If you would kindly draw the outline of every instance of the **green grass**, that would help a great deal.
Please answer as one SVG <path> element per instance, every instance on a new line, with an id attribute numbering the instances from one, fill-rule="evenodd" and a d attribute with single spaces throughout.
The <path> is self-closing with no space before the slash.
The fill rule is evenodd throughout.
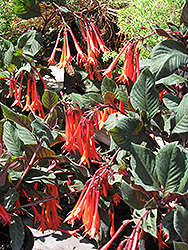
<path id="1" fill-rule="evenodd" d="M 184 0 L 178 0 L 180 1 L 172 0 L 133 0 L 129 2 L 129 7 L 124 8 L 119 11 L 118 20 L 118 24 L 120 28 L 124 30 L 128 37 L 128 39 L 139 35 L 144 36 L 150 33 L 150 32 L 146 30 L 140 29 L 141 25 L 149 29 L 152 23 L 152 22 L 157 23 L 162 29 L 168 29 L 167 22 L 172 22 L 178 25 L 182 7 L 184 3 Z M 150 48 L 152 48 L 163 38 L 155 36 L 149 38 L 145 41 Z M 150 56 L 149 50 L 145 49 L 142 53 L 141 57 L 144 59 Z"/>

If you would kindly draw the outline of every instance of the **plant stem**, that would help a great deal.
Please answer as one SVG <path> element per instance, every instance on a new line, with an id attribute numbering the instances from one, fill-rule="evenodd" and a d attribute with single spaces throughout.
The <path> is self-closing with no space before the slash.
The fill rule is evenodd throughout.
<path id="1" fill-rule="evenodd" d="M 23 180 L 26 175 L 33 165 L 34 160 L 35 160 L 36 155 L 45 139 L 44 137 L 37 146 L 37 147 L 34 153 L 33 154 L 33 155 L 26 169 L 20 179 L 15 186 L 16 191 L 17 190 L 20 184 Z"/>

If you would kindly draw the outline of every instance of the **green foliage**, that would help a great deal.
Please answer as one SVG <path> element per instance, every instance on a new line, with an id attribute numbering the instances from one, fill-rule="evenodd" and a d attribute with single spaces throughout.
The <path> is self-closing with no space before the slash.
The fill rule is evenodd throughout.
<path id="1" fill-rule="evenodd" d="M 88 70 L 90 57 L 82 66 L 70 64 L 61 71 L 63 82 L 56 92 L 47 89 L 41 75 L 50 71 L 48 67 L 36 61 L 36 56 L 44 42 L 41 38 L 44 34 L 33 30 L 27 31 L 14 43 L 0 37 L 0 56 L 2 99 L 1 108 L 4 118 L 0 123 L 0 138 L 1 160 L 0 179 L 1 203 L 11 214 L 19 194 L 27 189 L 29 197 L 28 203 L 37 201 L 37 205 L 50 195 L 46 191 L 46 184 L 55 184 L 70 202 L 75 199 L 79 190 L 84 188 L 79 200 L 83 199 L 79 208 L 79 213 L 89 192 L 89 204 L 98 201 L 90 211 L 96 211 L 90 224 L 97 222 L 98 209 L 100 218 L 105 228 L 105 235 L 111 224 L 108 214 L 113 213 L 115 204 L 114 196 L 118 194 L 132 209 L 132 215 L 137 223 L 133 231 L 134 244 L 136 249 L 138 236 L 141 229 L 160 240 L 161 227 L 169 236 L 169 243 L 173 243 L 175 249 L 186 249 L 188 241 L 186 220 L 188 220 L 187 203 L 188 179 L 188 146 L 187 77 L 185 77 L 188 56 L 187 47 L 187 28 L 184 23 L 180 27 L 170 24 L 171 32 L 167 33 L 162 23 L 161 28 L 152 26 L 160 35 L 164 35 L 167 39 L 158 43 L 155 36 L 148 42 L 153 47 L 150 60 L 145 61 L 140 75 L 135 71 L 134 58 L 128 61 L 132 65 L 127 65 L 123 72 L 126 81 L 123 83 L 107 77 L 97 76 L 93 73 L 100 73 L 95 63 Z M 129 8 L 120 11 L 119 18 L 120 26 L 125 28 L 130 37 L 138 31 L 140 26 L 148 27 L 151 18 L 155 22 L 172 13 L 171 4 L 177 10 L 178 6 L 173 0 L 166 0 L 162 2 L 136 1 L 129 3 Z M 62 15 L 70 14 L 65 1 L 45 2 L 15 0 L 15 13 L 20 17 L 26 19 L 40 16 L 42 4 L 46 8 L 58 8 Z M 20 249 L 23 243 L 24 229 L 18 216 L 14 216 L 11 221 L 10 229 L 11 245 L 12 249 Z M 16 95 L 21 84 L 23 84 L 23 91 L 27 98 L 32 98 L 32 103 L 24 108 L 21 101 Z M 138 41 L 134 41 L 126 52 L 129 58 Z M 13 107 L 11 98 L 14 94 L 19 102 L 19 107 Z M 11 80 L 19 76 L 23 80 L 17 79 L 11 91 Z M 39 117 L 36 111 L 40 112 L 39 106 L 44 108 L 44 114 Z M 186 5 L 181 19 L 186 20 Z M 104 55 L 105 61 L 114 54 Z M 40 184 L 40 190 L 35 190 L 36 183 Z M 148 34 L 146 30 L 142 30 L 141 36 Z M 132 74 L 136 73 L 137 80 L 133 80 Z M 4 85 L 9 87 L 4 95 Z M 85 210 L 79 219 L 88 212 Z M 126 241 L 131 244 L 130 236 Z M 168 5 L 169 9 L 164 9 L 164 5 Z M 162 96 L 163 91 L 169 92 Z M 68 151 L 69 157 L 64 156 Z M 130 72 L 126 72 L 127 67 Z"/>
<path id="2" fill-rule="evenodd" d="M 25 231 L 23 223 L 19 216 L 15 215 L 14 214 L 14 218 L 10 226 L 9 233 L 11 240 L 10 244 L 12 249 L 15 250 L 20 250 L 23 244 L 25 235 Z"/>
<path id="3" fill-rule="evenodd" d="M 15 17 L 15 15 L 13 11 L 13 7 L 14 3 L 13 2 L 15 1 L 11 0 L 7 1 L 8 0 L 1 0 L 0 5 L 0 32 L 1 36 L 7 35 L 7 34 L 11 33 L 11 28 L 12 22 Z"/>

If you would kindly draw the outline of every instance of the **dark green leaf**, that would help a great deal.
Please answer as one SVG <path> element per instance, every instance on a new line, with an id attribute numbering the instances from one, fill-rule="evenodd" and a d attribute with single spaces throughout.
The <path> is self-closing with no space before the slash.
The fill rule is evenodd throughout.
<path id="1" fill-rule="evenodd" d="M 47 138 L 49 142 L 52 142 L 54 139 L 51 131 L 49 126 L 46 124 L 42 122 L 38 119 L 35 119 L 31 124 L 31 125 L 33 128 L 33 133 L 41 139 L 42 138 Z"/>
<path id="2" fill-rule="evenodd" d="M 118 87 L 115 93 L 116 94 L 116 98 L 119 99 L 121 99 L 124 104 L 125 109 L 129 108 L 128 107 L 128 98 L 129 94 L 128 96 L 126 85 L 122 85 L 118 86 Z"/>
<path id="3" fill-rule="evenodd" d="M 5 122 L 4 127 L 3 139 L 6 147 L 10 152 L 13 155 L 18 157 L 23 155 L 24 149 L 24 145 L 22 141 L 20 139 L 18 134 L 18 130 L 9 122 Z"/>
<path id="4" fill-rule="evenodd" d="M 174 240 L 178 240 L 180 238 L 178 234 L 176 232 L 173 225 L 174 211 L 175 210 L 171 210 L 171 211 L 167 213 L 162 221 L 162 224 L 164 232 L 169 236 L 168 241 L 168 243 L 173 243 Z"/>
<path id="5" fill-rule="evenodd" d="M 75 93 L 71 93 L 71 95 L 70 95 L 73 102 L 77 103 L 81 109 L 83 105 L 82 95 Z"/>
<path id="6" fill-rule="evenodd" d="M 110 115 L 104 125 L 104 128 L 108 131 L 112 129 L 117 125 L 120 120 L 125 118 L 125 115 L 123 115 L 119 113 L 114 113 Z"/>
<path id="7" fill-rule="evenodd" d="M 11 121 L 12 121 L 26 128 L 31 131 L 32 131 L 31 125 L 29 120 L 28 117 L 23 115 L 17 114 L 11 110 L 11 109 L 4 105 L 5 104 L 0 103 L 4 116 Z"/>
<path id="8" fill-rule="evenodd" d="M 188 243 L 188 222 L 187 224 L 188 218 L 188 213 L 187 209 L 182 206 L 177 205 L 176 207 L 176 211 L 174 213 L 174 227 L 176 231 L 182 240 L 183 241 L 187 243 Z"/>
<path id="9" fill-rule="evenodd" d="M 7 69 L 10 63 L 11 65 L 12 57 L 13 59 L 14 46 L 11 42 L 1 37 L 0 38 L 0 42 L 1 40 L 3 45 L 1 46 L 4 48 L 0 49 L 4 52 L 2 54 L 0 50 L 0 55 L 3 59 L 3 61 L 4 65 L 0 66 L 3 68 L 5 66 Z"/>
<path id="10" fill-rule="evenodd" d="M 135 83 L 132 89 L 130 97 L 131 103 L 133 105 L 134 109 L 142 111 L 142 110 L 147 111 L 151 118 L 153 118 L 156 113 L 158 112 L 159 108 L 159 96 L 158 92 L 155 88 L 155 82 L 154 78 L 152 74 L 148 68 L 147 68 L 143 70 L 140 76 Z"/>
<path id="11" fill-rule="evenodd" d="M 168 93 L 167 93 L 163 95 L 163 101 L 166 107 L 172 111 L 176 113 L 177 111 L 178 106 L 180 103 L 182 99 L 179 97 L 172 95 Z"/>
<path id="12" fill-rule="evenodd" d="M 187 104 L 188 100 L 188 94 L 184 95 L 186 96 L 183 96 L 182 100 L 176 111 L 175 120 L 175 126 L 172 132 L 175 133 L 184 133 L 188 132 L 188 108 Z"/>
<path id="13" fill-rule="evenodd" d="M 116 144 L 123 149 L 127 150 L 131 150 L 130 149 L 131 142 L 138 143 L 138 144 L 142 142 L 144 140 L 145 136 L 142 122 L 139 119 L 131 117 L 124 117 L 124 118 L 116 122 L 114 127 L 110 129 L 107 128 L 109 127 L 105 125 L 109 123 L 109 122 L 105 123 L 104 126 L 109 132 Z M 110 126 L 112 127 L 112 123 Z"/>
<path id="14" fill-rule="evenodd" d="M 81 67 L 76 64 L 74 64 L 75 79 L 77 84 L 78 84 L 84 80 L 88 75 L 88 71 L 85 70 Z M 64 6 L 63 8 L 65 8 Z"/>
<path id="15" fill-rule="evenodd" d="M 6 193 L 4 196 L 3 206 L 7 211 L 8 209 L 8 211 L 13 209 L 15 205 L 16 200 L 17 200 L 19 195 L 18 194 L 16 190 L 14 189 L 16 188 L 10 188 Z"/>
<path id="16" fill-rule="evenodd" d="M 33 168 L 25 175 L 24 180 L 25 182 L 30 183 L 34 183 L 40 180 L 42 180 L 44 182 L 49 182 L 51 181 L 47 179 L 54 179 L 56 178 L 54 174 L 50 172 L 46 172 L 46 168 L 42 169 L 35 169 Z"/>
<path id="17" fill-rule="evenodd" d="M 117 86 L 114 81 L 109 78 L 106 76 L 105 76 L 102 81 L 101 86 L 101 90 L 103 98 L 106 92 L 110 92 L 115 93 Z"/>
<path id="18" fill-rule="evenodd" d="M 55 92 L 47 90 L 45 90 L 43 95 L 42 98 L 42 103 L 47 109 L 51 110 L 51 108 L 55 107 L 57 103 L 59 98 L 58 99 L 58 95 Z"/>
<path id="19" fill-rule="evenodd" d="M 133 188 L 129 185 L 123 180 L 122 179 L 121 189 L 122 195 L 123 200 L 124 198 L 125 203 L 126 203 L 131 207 L 135 209 L 143 209 L 143 208 L 148 201 L 149 201 L 149 197 L 144 194 L 140 191 L 137 190 Z"/>
<path id="20" fill-rule="evenodd" d="M 159 181 L 163 190 L 163 195 L 165 196 L 170 192 L 174 192 L 177 190 L 184 175 L 185 167 L 185 163 L 183 155 L 179 148 L 177 146 L 177 142 L 173 142 L 166 145 L 161 149 L 159 151 L 156 157 L 156 171 L 158 178 Z"/>
<path id="21" fill-rule="evenodd" d="M 9 230 L 9 234 L 11 239 L 10 245 L 11 245 L 12 250 L 20 250 L 23 244 L 25 236 L 25 231 L 24 226 L 19 216 L 15 214 L 11 222 Z"/>
<path id="22" fill-rule="evenodd" d="M 131 160 L 131 164 L 133 177 L 136 182 L 136 184 L 139 184 L 148 191 L 155 190 L 161 191 L 160 190 L 160 186 L 157 175 L 156 171 L 155 160 L 155 154 L 150 150 L 146 148 L 139 145 L 133 144 L 132 143 L 131 151 L 132 155 Z"/>
<path id="23" fill-rule="evenodd" d="M 138 217 L 143 217 L 146 212 L 148 211 L 147 215 L 146 216 L 143 220 L 142 227 L 143 230 L 156 238 L 157 238 L 157 209 L 146 210 L 145 208 L 141 210 L 136 210 L 135 209 L 134 214 L 138 215 L 137 216 L 135 217 L 140 216 Z"/>
<path id="24" fill-rule="evenodd" d="M 39 4 L 37 1 L 33 0 L 14 0 L 14 5 L 15 3 L 14 10 L 15 14 L 19 17 L 23 19 L 29 19 L 35 17 L 37 17 L 41 15 L 40 13 L 40 9 Z"/>
<path id="25" fill-rule="evenodd" d="M 160 79 L 168 76 L 172 74 L 177 70 L 180 65 L 184 66 L 187 62 L 188 60 L 188 56 L 187 51 L 183 46 L 183 45 L 178 42 L 171 39 L 168 39 L 161 42 L 154 47 L 152 51 L 151 58 L 151 68 L 150 68 L 155 77 L 156 81 Z"/>
<path id="26" fill-rule="evenodd" d="M 95 80 L 86 79 L 84 82 L 84 86 L 82 87 L 86 93 L 93 92 L 98 92 L 96 93 L 100 92 L 100 88 L 101 84 L 99 81 Z"/>
<path id="27" fill-rule="evenodd" d="M 16 124 L 16 126 L 18 130 L 18 135 L 20 139 L 21 140 L 22 140 L 24 144 L 36 144 L 37 142 L 34 136 L 29 130 L 24 127 L 20 126 L 21 125 Z"/>
<path id="28" fill-rule="evenodd" d="M 180 18 L 180 23 L 185 23 L 188 27 L 188 1 L 186 0 L 184 5 L 182 9 L 182 12 Z"/>
<path id="29" fill-rule="evenodd" d="M 82 98 L 84 106 L 88 107 L 92 107 L 100 103 L 103 103 L 104 101 L 101 95 L 97 93 L 87 93 L 83 95 L 82 94 Z"/>
<path id="30" fill-rule="evenodd" d="M 143 221 L 143 223 L 142 227 L 145 232 L 147 232 L 156 238 L 157 238 L 157 216 L 158 212 L 157 214 L 157 209 L 151 209 L 153 210 L 149 210 L 149 212 L 146 217 Z"/>
<path id="31" fill-rule="evenodd" d="M 19 38 L 17 42 L 17 45 L 18 49 L 21 49 L 26 46 L 32 47 L 31 46 L 33 43 L 36 35 L 36 31 L 34 30 L 30 31 L 28 31 L 21 36 Z"/>

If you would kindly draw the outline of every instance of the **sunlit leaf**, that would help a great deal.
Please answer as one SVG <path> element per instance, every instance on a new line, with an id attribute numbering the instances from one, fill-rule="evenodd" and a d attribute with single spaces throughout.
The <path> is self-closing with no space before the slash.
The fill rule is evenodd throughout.
<path id="1" fill-rule="evenodd" d="M 144 147 L 132 143 L 131 150 L 132 155 L 131 160 L 131 165 L 134 181 L 135 179 L 136 184 L 139 184 L 148 191 L 156 190 L 160 191 L 160 186 L 156 171 L 155 160 L 155 154 L 150 150 Z"/>
<path id="2" fill-rule="evenodd" d="M 166 196 L 169 192 L 173 192 L 177 190 L 184 175 L 185 167 L 185 163 L 183 155 L 178 147 L 176 142 L 174 142 L 164 146 L 162 149 L 160 149 L 156 157 L 156 163 L 157 167 L 156 168 L 158 179 L 163 189 L 163 195 Z"/>
<path id="3" fill-rule="evenodd" d="M 21 115 L 14 112 L 9 108 L 3 104 L 1 103 L 0 103 L 4 116 L 9 120 L 14 122 L 26 128 L 31 131 L 32 131 L 31 125 L 29 120 L 27 116 Z"/>
<path id="4" fill-rule="evenodd" d="M 184 133 L 188 132 L 188 110 L 187 106 L 188 98 L 188 94 L 184 95 L 182 99 L 180 104 L 179 105 L 176 110 L 176 114 L 174 119 L 175 123 L 175 126 L 172 132 L 175 133 Z"/>
<path id="5" fill-rule="evenodd" d="M 20 140 L 17 128 L 14 126 L 9 122 L 5 122 L 4 126 L 3 139 L 7 149 L 9 150 L 11 154 L 18 157 L 23 155 L 24 149 L 24 145 L 22 141 Z"/>
<path id="6" fill-rule="evenodd" d="M 124 118 L 118 121 L 117 120 L 114 127 L 113 124 L 110 124 L 110 128 L 111 127 L 109 130 L 109 126 L 106 125 L 110 123 L 108 121 L 107 119 L 107 123 L 104 124 L 104 126 L 108 131 L 117 145 L 123 149 L 127 150 L 131 150 L 130 149 L 131 142 L 138 143 L 138 144 L 142 142 L 145 138 L 145 136 L 142 122 L 139 119 L 131 117 L 124 117 Z"/>
<path id="7" fill-rule="evenodd" d="M 186 223 L 188 220 L 188 212 L 186 208 L 182 206 L 178 205 L 176 207 L 176 211 L 174 213 L 174 226 L 175 230 L 178 234 L 182 240 L 183 241 L 186 243 L 188 243 L 188 224 Z"/>
<path id="8" fill-rule="evenodd" d="M 155 82 L 154 78 L 152 74 L 148 68 L 144 69 L 146 70 L 143 70 L 140 76 L 137 80 L 132 89 L 130 97 L 131 103 L 133 106 L 135 110 L 143 111 L 141 110 L 143 110 L 147 112 L 151 118 L 158 112 L 159 108 L 159 96 L 158 92 L 155 88 Z"/>
<path id="9" fill-rule="evenodd" d="M 172 74 L 177 70 L 180 65 L 184 66 L 187 63 L 188 59 L 188 55 L 187 51 L 183 46 L 182 44 L 176 41 L 171 39 L 168 39 L 161 42 L 154 47 L 151 54 L 151 71 L 154 75 L 156 81 L 160 79 L 168 76 Z"/>
<path id="10" fill-rule="evenodd" d="M 122 197 L 127 204 L 131 207 L 135 209 L 142 209 L 149 200 L 150 198 L 146 195 L 142 193 L 143 192 L 137 190 L 133 188 L 124 181 L 122 180 L 121 188 L 122 196 Z"/>

